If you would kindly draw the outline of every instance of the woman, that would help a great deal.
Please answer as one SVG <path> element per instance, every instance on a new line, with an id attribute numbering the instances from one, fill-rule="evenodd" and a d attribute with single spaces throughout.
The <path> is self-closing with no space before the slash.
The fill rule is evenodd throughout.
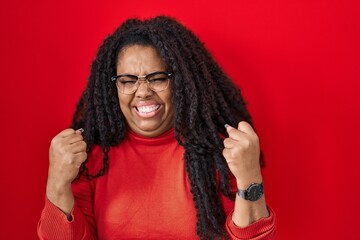
<path id="1" fill-rule="evenodd" d="M 226 238 L 251 239 L 274 239 L 276 227 L 275 215 L 265 202 L 260 166 L 260 150 L 258 138 L 251 125 L 251 119 L 240 92 L 214 60 L 210 54 L 192 32 L 173 19 L 162 16 L 143 21 L 132 19 L 126 21 L 110 36 L 103 43 L 92 66 L 88 84 L 77 106 L 71 129 L 66 129 L 52 139 L 49 154 L 50 163 L 45 206 L 37 228 L 40 239 L 220 239 Z"/>

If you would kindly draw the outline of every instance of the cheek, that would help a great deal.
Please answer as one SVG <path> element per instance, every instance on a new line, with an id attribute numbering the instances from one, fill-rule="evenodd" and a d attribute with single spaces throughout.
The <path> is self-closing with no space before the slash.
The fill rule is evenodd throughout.
<path id="1" fill-rule="evenodd" d="M 121 95 L 119 94 L 118 96 L 120 108 L 124 115 L 125 114 L 129 111 L 129 105 L 131 101 L 131 97 L 126 95 Z"/>
<path id="2" fill-rule="evenodd" d="M 171 92 L 167 93 L 163 96 L 163 98 L 162 99 L 166 106 L 166 107 L 170 112 L 173 111 L 173 107 L 172 96 Z"/>
<path id="3" fill-rule="evenodd" d="M 174 120 L 175 114 L 174 105 L 172 101 L 172 97 L 170 96 L 167 100 L 166 107 L 167 111 L 166 109 L 167 114 L 166 114 L 168 119 L 170 119 Z"/>

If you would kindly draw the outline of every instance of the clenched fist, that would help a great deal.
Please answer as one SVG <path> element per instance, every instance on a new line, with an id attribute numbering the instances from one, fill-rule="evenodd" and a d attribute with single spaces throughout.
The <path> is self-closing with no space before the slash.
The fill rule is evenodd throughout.
<path id="1" fill-rule="evenodd" d="M 71 183 L 76 177 L 78 175 L 80 166 L 87 159 L 86 147 L 87 147 L 80 130 L 69 129 L 65 129 L 52 139 L 49 151 L 49 167 L 47 187 L 46 192 L 48 199 L 61 209 L 67 214 L 71 211 L 73 203 L 73 196 L 71 190 Z"/>
<path id="2" fill-rule="evenodd" d="M 224 140 L 224 146 L 223 155 L 226 160 L 230 170 L 236 178 L 237 182 L 239 188 L 246 189 L 251 183 L 256 182 L 260 183 L 262 181 L 260 164 L 259 160 L 260 156 L 260 150 L 259 141 L 258 137 L 252 127 L 247 122 L 241 121 L 238 125 L 237 129 L 228 125 L 226 127 L 229 137 Z"/>

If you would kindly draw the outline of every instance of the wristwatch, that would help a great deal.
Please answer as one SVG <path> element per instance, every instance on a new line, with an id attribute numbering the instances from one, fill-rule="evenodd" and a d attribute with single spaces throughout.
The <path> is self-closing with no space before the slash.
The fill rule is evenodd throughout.
<path id="1" fill-rule="evenodd" d="M 245 190 L 238 189 L 238 195 L 242 198 L 246 200 L 252 201 L 256 201 L 260 199 L 262 196 L 264 192 L 263 183 L 253 183 Z"/>

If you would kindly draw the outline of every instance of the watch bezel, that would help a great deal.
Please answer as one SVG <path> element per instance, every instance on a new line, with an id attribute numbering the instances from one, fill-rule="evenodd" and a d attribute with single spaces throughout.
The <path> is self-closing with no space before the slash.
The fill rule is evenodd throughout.
<path id="1" fill-rule="evenodd" d="M 263 183 L 251 183 L 249 187 L 245 190 L 238 189 L 238 195 L 242 198 L 246 200 L 252 201 L 256 201 L 260 199 L 264 193 Z"/>

